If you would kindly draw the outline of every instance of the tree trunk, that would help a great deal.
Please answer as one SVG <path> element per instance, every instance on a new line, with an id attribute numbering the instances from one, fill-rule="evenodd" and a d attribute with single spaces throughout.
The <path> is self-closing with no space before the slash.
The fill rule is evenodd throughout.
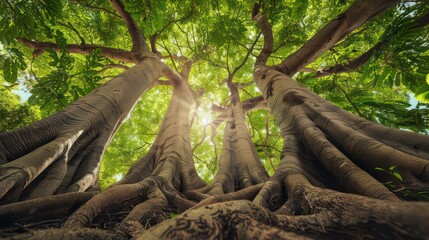
<path id="1" fill-rule="evenodd" d="M 245 112 L 243 107 L 238 98 L 238 92 L 234 86 L 234 91 L 232 91 L 232 102 L 228 110 L 228 114 L 227 123 L 224 130 L 224 137 L 222 145 L 222 153 L 219 165 L 218 171 L 211 186 L 211 189 L 208 194 L 215 195 L 234 192 L 245 188 L 265 182 L 268 178 L 268 174 L 260 160 L 251 138 L 250 132 L 247 126 Z"/>
<path id="2" fill-rule="evenodd" d="M 429 170 L 428 163 L 429 136 L 382 127 L 353 115 L 337 107 L 300 85 L 289 77 L 273 68 L 255 65 L 254 78 L 279 126 L 284 140 L 283 157 L 275 173 L 265 184 L 253 202 L 273 209 L 278 209 L 277 214 L 281 216 L 286 215 L 288 220 L 282 223 L 292 226 L 286 228 L 295 232 L 314 233 L 318 236 L 341 238 L 349 237 L 385 239 L 398 238 L 426 238 L 428 234 L 426 219 L 429 205 L 425 203 L 405 203 L 397 200 L 410 198 L 401 193 L 401 189 L 406 189 L 415 193 L 428 190 Z M 286 202 L 279 202 L 274 193 L 284 190 L 288 197 Z M 395 181 L 394 189 L 388 189 L 382 182 Z M 377 169 L 385 169 L 385 174 L 380 174 Z M 395 179 L 395 174 L 399 175 L 401 179 Z M 343 192 L 358 194 L 363 196 L 348 194 Z"/>
<path id="3" fill-rule="evenodd" d="M 0 133 L 0 199 L 1 203 L 7 203 L 68 192 L 81 192 L 98 188 L 98 171 L 101 157 L 107 145 L 122 122 L 128 115 L 139 98 L 159 76 L 163 66 L 156 58 L 147 58 L 145 61 L 131 68 L 68 107 L 62 111 L 28 126 L 10 132 Z"/>

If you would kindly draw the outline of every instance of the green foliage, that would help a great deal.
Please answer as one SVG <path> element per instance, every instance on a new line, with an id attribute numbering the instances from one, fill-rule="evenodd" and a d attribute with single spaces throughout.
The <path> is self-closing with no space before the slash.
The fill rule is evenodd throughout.
<path id="1" fill-rule="evenodd" d="M 63 7 L 63 1 L 40 0 L 36 1 L 20 0 L 6 0 L 0 2 L 0 12 L 3 12 L 0 16 L 0 41 L 4 44 L 12 44 L 15 40 L 13 38 L 36 34 L 39 32 L 49 31 L 48 25 L 55 24 L 56 19 L 63 17 L 63 12 L 61 11 Z"/>
<path id="2" fill-rule="evenodd" d="M 7 49 L 2 49 L 0 52 L 0 68 L 3 72 L 3 77 L 6 81 L 10 83 L 14 83 L 17 81 L 18 75 L 18 70 L 22 70 L 26 69 L 27 66 L 24 60 L 23 54 L 17 49 L 15 48 L 5 48 Z"/>
<path id="3" fill-rule="evenodd" d="M 415 93 L 416 98 L 420 101 L 425 103 L 429 103 L 429 84 L 422 83 L 422 84 L 417 90 Z"/>
<path id="4" fill-rule="evenodd" d="M 222 15 L 217 17 L 210 21 L 211 25 L 210 29 L 208 33 L 208 39 L 209 43 L 211 43 L 215 46 L 221 46 L 226 44 L 231 41 L 231 38 L 242 39 L 245 37 L 246 30 L 247 30 L 245 25 L 239 19 L 233 18 L 227 15 Z"/>
<path id="5" fill-rule="evenodd" d="M 59 54 L 51 49 L 46 49 L 52 61 L 48 64 L 56 69 L 54 70 L 43 77 L 39 78 L 37 83 L 30 91 L 32 94 L 28 100 L 29 105 L 39 105 L 41 110 L 48 115 L 62 109 L 67 106 L 69 102 L 66 97 L 67 90 L 70 84 L 70 79 L 69 72 L 73 67 L 74 60 L 67 51 L 63 50 Z M 57 42 L 63 46 L 65 45 L 64 40 L 61 36 L 63 34 L 59 34 L 58 40 Z"/>
<path id="6" fill-rule="evenodd" d="M 293 5 L 291 15 L 292 20 L 297 21 L 301 19 L 305 14 L 308 7 L 308 0 L 296 0 Z"/>
<path id="7" fill-rule="evenodd" d="M 156 100 L 161 96 L 171 96 L 172 87 L 161 86 L 152 89 L 145 93 L 142 98 L 136 105 L 131 115 L 123 123 L 107 149 L 102 162 L 100 170 L 101 187 L 105 188 L 117 181 L 126 174 L 130 166 L 147 152 L 151 146 L 154 140 L 168 106 L 168 98 L 165 102 Z"/>
<path id="8" fill-rule="evenodd" d="M 418 200 L 425 201 L 429 200 L 429 192 L 425 191 L 418 191 L 407 188 L 402 186 L 404 182 L 404 178 L 403 177 L 397 169 L 397 166 L 391 166 L 387 169 L 386 169 L 379 167 L 373 168 L 376 170 L 387 174 L 392 180 L 393 181 L 388 181 L 383 184 L 386 186 L 398 195 L 405 199 L 414 200 Z"/>
<path id="9" fill-rule="evenodd" d="M 380 167 L 376 167 L 375 170 L 382 171 L 388 174 L 394 178 L 395 178 L 401 182 L 403 182 L 403 178 L 399 172 L 395 170 L 398 167 L 396 166 L 390 166 L 387 170 Z"/>
<path id="10" fill-rule="evenodd" d="M 51 49 L 46 49 L 51 60 L 49 64 L 54 69 L 46 75 L 38 79 L 36 84 L 32 88 L 30 92 L 33 93 L 28 100 L 29 105 L 38 105 L 44 114 L 46 116 L 64 108 L 73 102 L 84 96 L 97 87 L 102 79 L 98 74 L 103 71 L 104 64 L 101 64 L 107 60 L 100 56 L 100 50 L 95 50 L 92 54 L 84 56 L 83 63 L 76 67 L 75 63 L 76 59 L 70 55 L 67 51 L 63 50 L 59 53 L 58 53 Z"/>
<path id="11" fill-rule="evenodd" d="M 0 132 L 14 129 L 20 127 L 25 126 L 39 119 L 40 118 L 40 114 L 38 110 L 26 103 L 21 103 L 21 100 L 19 96 L 15 94 L 12 90 L 16 90 L 16 85 L 10 85 L 0 80 Z"/>

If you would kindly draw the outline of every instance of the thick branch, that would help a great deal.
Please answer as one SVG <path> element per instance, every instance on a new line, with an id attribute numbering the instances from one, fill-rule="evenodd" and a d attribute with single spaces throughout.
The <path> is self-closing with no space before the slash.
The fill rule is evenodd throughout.
<path id="1" fill-rule="evenodd" d="M 157 34 L 153 34 L 155 35 L 150 36 L 150 41 L 151 51 L 156 54 L 158 54 L 158 52 L 161 56 L 160 52 L 157 50 L 156 45 L 156 41 L 159 35 Z"/>
<path id="2" fill-rule="evenodd" d="M 265 108 L 263 109 L 268 109 L 267 103 L 263 97 L 263 95 L 248 99 L 243 102 L 242 101 L 243 109 L 247 112 L 253 109 L 260 109 Z"/>
<path id="3" fill-rule="evenodd" d="M 373 54 L 377 51 L 384 45 L 384 41 L 378 43 L 366 52 L 364 53 L 360 56 L 344 64 L 339 64 L 322 70 L 318 71 L 314 77 L 317 78 L 323 77 L 329 75 L 336 73 L 339 73 L 352 72 L 356 70 L 367 62 Z"/>
<path id="4" fill-rule="evenodd" d="M 244 101 L 240 104 L 243 106 L 243 110 L 246 112 L 253 110 L 260 109 L 268 109 L 267 103 L 263 97 L 264 96 L 256 96 L 258 97 L 251 98 Z M 215 105 L 212 105 L 212 111 L 222 112 L 221 113 L 220 115 L 216 117 L 216 119 L 212 121 L 211 125 L 213 133 L 214 132 L 216 132 L 216 129 L 220 123 L 221 124 L 228 116 L 228 113 L 227 108 L 223 108 Z"/>
<path id="5" fill-rule="evenodd" d="M 339 64 L 316 72 L 318 73 L 313 77 L 317 78 L 325 76 L 332 74 L 337 73 L 351 72 L 356 70 L 367 62 L 373 54 L 374 54 L 378 51 L 383 48 L 383 46 L 387 44 L 388 40 L 384 39 L 379 42 L 367 51 L 360 56 L 354 59 L 350 60 L 346 63 Z M 427 13 L 416 20 L 416 26 L 411 28 L 412 29 L 424 27 L 429 24 L 429 13 Z M 397 32 L 391 35 L 388 39 L 397 33 Z"/>
<path id="6" fill-rule="evenodd" d="M 278 70 L 288 75 L 292 75 L 318 58 L 326 51 L 334 46 L 339 41 L 345 37 L 351 32 L 362 25 L 368 20 L 397 3 L 397 0 L 382 0 L 378 1 L 366 0 L 362 0 L 355 3 L 348 9 L 330 22 L 305 43 L 301 48 L 289 56 L 281 63 L 275 66 Z"/>
<path id="7" fill-rule="evenodd" d="M 82 45 L 74 44 L 70 44 L 66 46 L 66 50 L 70 53 L 87 54 L 91 54 L 93 50 L 100 49 L 101 51 L 101 55 L 108 58 L 115 59 L 122 61 L 129 62 L 135 62 L 130 52 L 120 49 L 105 47 L 97 45 L 87 44 Z M 17 38 L 17 42 L 18 41 L 25 45 L 29 47 L 34 48 L 34 52 L 33 55 L 38 56 L 43 53 L 47 49 L 52 49 L 55 51 L 60 51 L 61 49 L 57 44 L 49 42 L 38 42 L 23 38 Z"/>
<path id="8" fill-rule="evenodd" d="M 268 21 L 267 17 L 261 14 L 257 14 L 253 19 L 259 23 L 259 26 L 262 33 L 264 37 L 264 44 L 263 48 L 258 56 L 256 60 L 255 65 L 265 65 L 267 60 L 271 53 L 272 52 L 274 40 L 273 39 L 272 29 Z"/>
<path id="9" fill-rule="evenodd" d="M 132 42 L 132 49 L 131 51 L 135 53 L 142 52 L 148 52 L 143 33 L 141 31 L 134 20 L 133 20 L 131 16 L 125 9 L 123 3 L 119 0 L 111 0 L 111 2 L 113 6 L 117 11 L 120 15 L 124 21 L 130 34 Z"/>
<path id="10" fill-rule="evenodd" d="M 256 38 L 249 49 L 247 49 L 247 52 L 245 57 L 243 61 L 232 71 L 230 75 L 231 81 L 235 74 L 244 66 L 246 62 L 253 50 L 260 37 L 261 33 L 256 37 Z"/>

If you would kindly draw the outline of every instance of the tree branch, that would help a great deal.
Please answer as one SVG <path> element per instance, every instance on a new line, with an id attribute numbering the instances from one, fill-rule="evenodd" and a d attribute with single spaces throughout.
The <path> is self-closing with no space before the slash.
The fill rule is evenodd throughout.
<path id="1" fill-rule="evenodd" d="M 231 81 L 234 76 L 245 64 L 254 48 L 259 39 L 261 35 L 261 33 L 259 33 L 249 49 L 247 49 L 247 52 L 245 57 L 243 61 L 236 67 L 234 69 L 231 73 L 230 75 L 231 77 Z"/>
<path id="2" fill-rule="evenodd" d="M 150 36 L 150 42 L 151 50 L 153 53 L 161 55 L 161 53 L 157 50 L 156 45 L 156 41 L 159 35 L 157 34 L 153 34 L 155 35 Z"/>
<path id="3" fill-rule="evenodd" d="M 247 112 L 256 109 L 268 109 L 267 103 L 263 96 L 258 96 L 246 100 L 242 102 L 241 103 L 244 111 Z M 213 104 L 212 107 L 212 111 L 220 112 L 221 114 L 216 117 L 215 120 L 213 120 L 211 124 L 210 123 L 213 132 L 216 132 L 216 129 L 220 123 L 221 124 L 228 116 L 228 109 Z"/>
<path id="4" fill-rule="evenodd" d="M 105 65 L 102 70 L 103 71 L 108 70 L 106 69 L 117 68 L 121 68 L 126 70 L 130 68 L 129 67 L 125 65 L 119 64 L 111 63 L 106 65 Z"/>
<path id="5" fill-rule="evenodd" d="M 261 94 L 260 96 L 254 97 L 246 100 L 242 102 L 243 109 L 247 112 L 254 109 L 267 109 L 267 103 L 263 96 Z"/>
<path id="6" fill-rule="evenodd" d="M 364 53 L 360 56 L 354 59 L 348 61 L 348 63 L 339 64 L 316 72 L 318 73 L 313 77 L 317 78 L 325 76 L 332 74 L 337 73 L 351 72 L 356 70 L 367 62 L 373 54 L 383 48 L 383 46 L 389 42 L 388 40 L 384 39 L 379 42 L 370 49 Z M 416 20 L 416 25 L 410 29 L 420 28 L 429 25 L 429 13 L 427 13 L 422 16 Z M 397 33 L 397 31 L 392 34 L 388 39 Z"/>
<path id="7" fill-rule="evenodd" d="M 255 65 L 265 65 L 268 59 L 268 58 L 272 52 L 274 40 L 273 41 L 273 36 L 272 29 L 268 21 L 267 17 L 261 14 L 257 14 L 257 15 L 253 17 L 253 20 L 259 23 L 259 26 L 262 33 L 264 37 L 264 44 L 263 48 L 258 56 L 256 60 Z M 255 6 L 257 5 L 256 3 Z"/>
<path id="8" fill-rule="evenodd" d="M 113 6 L 117 11 L 120 15 L 121 17 L 124 21 L 126 25 L 132 41 L 132 47 L 131 51 L 135 53 L 145 53 L 149 52 L 149 51 L 146 45 L 145 39 L 143 34 L 139 28 L 136 23 L 132 18 L 130 14 L 126 11 L 124 6 L 122 2 L 119 0 L 110 0 Z"/>
<path id="9" fill-rule="evenodd" d="M 69 22 L 65 23 L 62 23 L 58 21 L 57 24 L 58 22 L 58 24 L 70 29 L 71 30 L 77 35 L 81 42 L 81 44 L 86 44 L 85 40 L 84 39 L 77 29 L 70 23 Z"/>
<path id="10" fill-rule="evenodd" d="M 125 50 L 113 48 L 106 47 L 97 45 L 87 44 L 80 45 L 76 44 L 70 44 L 66 46 L 65 50 L 70 53 L 87 54 L 91 54 L 93 50 L 97 49 L 101 49 L 101 55 L 108 58 L 115 59 L 126 62 L 135 62 L 130 52 Z M 61 49 L 56 43 L 46 42 L 38 42 L 23 38 L 17 38 L 16 40 L 20 42 L 25 45 L 34 49 L 33 55 L 36 57 L 43 53 L 47 49 L 52 49 L 55 51 L 60 51 Z"/>
<path id="11" fill-rule="evenodd" d="M 338 16 L 325 26 L 310 39 L 298 50 L 289 56 L 281 63 L 275 66 L 277 70 L 291 76 L 301 69 L 315 60 L 319 57 L 326 51 L 334 46 L 339 41 L 345 37 L 351 32 L 362 25 L 370 19 L 396 4 L 399 0 L 381 0 L 377 1 L 369 0 L 363 0 L 361 1 L 357 1 L 343 13 Z"/>
<path id="12" fill-rule="evenodd" d="M 344 95 L 349 103 L 350 103 L 355 110 L 358 114 L 360 116 L 363 118 L 366 118 L 366 116 L 362 114 L 357 106 L 352 100 L 347 93 L 336 81 L 336 77 L 334 77 L 333 82 L 333 86 L 337 87 Z"/>
<path id="13" fill-rule="evenodd" d="M 107 9 L 100 7 L 91 5 L 87 3 L 82 1 L 83 0 L 74 0 L 78 3 L 85 7 L 95 9 L 102 11 L 103 11 L 112 15 L 116 17 L 120 17 L 118 18 L 122 17 L 117 14 Z M 73 2 L 72 0 L 71 2 Z"/>
<path id="14" fill-rule="evenodd" d="M 329 75 L 336 73 L 339 73 L 352 72 L 356 70 L 367 62 L 374 53 L 375 52 L 381 49 L 385 42 L 381 41 L 357 58 L 351 60 L 350 59 L 348 63 L 339 64 L 322 70 L 318 71 L 314 77 L 317 78 L 323 77 Z"/>

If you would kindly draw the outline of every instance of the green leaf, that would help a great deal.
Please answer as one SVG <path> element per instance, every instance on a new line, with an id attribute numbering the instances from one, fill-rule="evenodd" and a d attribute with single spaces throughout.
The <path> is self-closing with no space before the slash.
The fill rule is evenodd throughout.
<path id="1" fill-rule="evenodd" d="M 379 167 L 376 167 L 373 169 L 381 171 L 386 171 L 384 169 Z"/>
<path id="2" fill-rule="evenodd" d="M 88 93 L 86 92 L 81 88 L 77 86 L 75 86 L 76 91 L 77 91 L 82 98 L 84 96 Z"/>
<path id="3" fill-rule="evenodd" d="M 393 174 L 396 178 L 402 182 L 403 180 L 402 176 L 397 172 L 393 172 Z"/>
<path id="4" fill-rule="evenodd" d="M 394 170 L 397 166 L 393 166 L 389 167 L 390 172 L 391 171 Z"/>
<path id="5" fill-rule="evenodd" d="M 394 185 L 392 181 L 387 181 L 389 182 L 385 182 L 384 185 L 385 185 L 392 188 L 394 187 Z"/>
<path id="6" fill-rule="evenodd" d="M 292 20 L 297 21 L 301 19 L 304 15 L 305 14 L 308 7 L 308 0 L 296 0 L 294 4 L 292 9 L 291 16 Z"/>
<path id="7" fill-rule="evenodd" d="M 27 99 L 28 104 L 33 105 L 37 105 L 39 102 L 39 97 L 38 99 L 37 95 L 31 95 L 28 99 L 28 101 Z"/>
<path id="8" fill-rule="evenodd" d="M 420 101 L 425 103 L 429 103 L 429 84 L 424 83 L 423 85 L 419 87 L 417 91 L 415 93 L 415 97 Z"/>
<path id="9" fill-rule="evenodd" d="M 425 191 L 420 191 L 422 192 L 418 192 L 415 194 L 422 195 L 429 195 L 429 192 Z"/>
<path id="10" fill-rule="evenodd" d="M 5 80 L 10 83 L 15 83 L 17 80 L 18 73 L 18 69 L 16 65 L 14 63 L 11 58 L 7 58 L 4 60 L 3 67 L 3 75 Z"/>

